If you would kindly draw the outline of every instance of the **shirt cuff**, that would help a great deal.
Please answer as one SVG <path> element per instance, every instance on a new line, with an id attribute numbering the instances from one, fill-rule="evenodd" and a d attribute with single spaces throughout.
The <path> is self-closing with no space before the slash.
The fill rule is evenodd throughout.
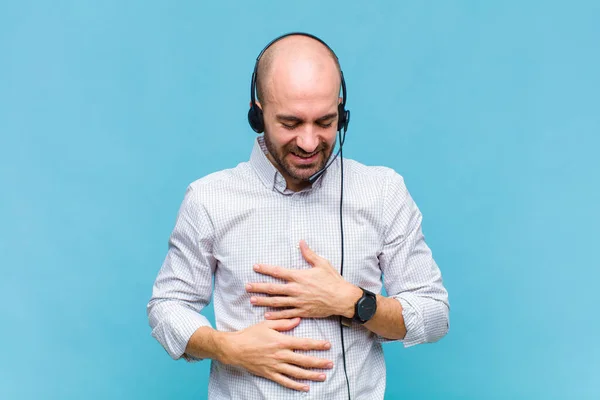
<path id="1" fill-rule="evenodd" d="M 419 307 L 418 308 L 419 301 L 410 294 L 403 294 L 395 298 L 400 302 L 403 310 L 402 312 L 407 335 L 401 340 L 406 348 L 425 342 L 425 332 L 424 319 Z"/>
<path id="2" fill-rule="evenodd" d="M 152 336 L 160 342 L 171 357 L 176 360 L 182 357 L 189 341 L 194 332 L 201 327 L 206 326 L 211 327 L 210 323 L 206 317 L 193 310 L 183 307 L 176 310 L 165 310 L 164 318 L 152 331 Z M 187 361 L 198 361 L 202 359 L 190 356 L 186 356 Z"/>

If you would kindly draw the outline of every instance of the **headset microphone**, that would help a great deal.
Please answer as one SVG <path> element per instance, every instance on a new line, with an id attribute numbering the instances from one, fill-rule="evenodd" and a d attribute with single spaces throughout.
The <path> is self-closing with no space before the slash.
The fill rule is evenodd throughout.
<path id="1" fill-rule="evenodd" d="M 309 177 L 308 180 L 310 184 L 314 184 L 319 178 L 335 160 L 338 156 L 340 153 L 339 149 L 337 153 L 335 156 L 326 166 Z"/>
<path id="2" fill-rule="evenodd" d="M 342 151 L 342 147 L 344 142 L 347 128 L 347 122 L 343 128 L 343 135 L 341 130 L 339 131 L 340 143 L 339 150 L 333 158 L 326 166 L 310 176 L 308 180 L 311 185 L 319 179 L 319 178 L 333 163 L 335 161 Z M 350 114 L 349 110 L 346 110 L 346 121 L 349 121 Z"/>

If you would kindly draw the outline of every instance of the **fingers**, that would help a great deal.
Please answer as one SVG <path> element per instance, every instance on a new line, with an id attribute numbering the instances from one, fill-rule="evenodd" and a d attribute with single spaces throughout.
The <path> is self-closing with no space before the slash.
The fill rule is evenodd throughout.
<path id="1" fill-rule="evenodd" d="M 275 312 L 273 311 L 265 313 L 264 317 L 268 320 L 285 319 L 289 319 L 297 317 L 302 317 L 304 316 L 300 314 L 303 312 L 299 309 L 295 308 L 291 309 L 287 309 L 282 311 L 277 311 Z"/>
<path id="2" fill-rule="evenodd" d="M 289 340 L 289 348 L 296 350 L 328 350 L 331 348 L 331 344 L 325 340 L 319 340 L 307 338 L 299 338 L 291 336 L 288 336 Z"/>
<path id="3" fill-rule="evenodd" d="M 293 284 L 285 284 L 263 283 L 250 283 L 246 285 L 246 291 L 252 293 L 262 293 L 272 295 L 290 295 L 294 293 L 294 289 Z"/>
<path id="4" fill-rule="evenodd" d="M 317 381 L 323 381 L 327 378 L 323 372 L 313 371 L 308 370 L 298 367 L 294 365 L 286 364 L 281 364 L 279 367 L 280 372 L 290 377 L 295 379 Z"/>
<path id="5" fill-rule="evenodd" d="M 334 367 L 332 361 L 325 359 L 309 356 L 292 351 L 290 351 L 289 354 L 286 354 L 285 361 L 289 363 L 303 368 L 320 369 L 330 369 Z"/>
<path id="6" fill-rule="evenodd" d="M 301 240 L 299 244 L 301 252 L 306 261 L 310 263 L 313 267 L 316 264 L 320 257 L 308 247 L 307 243 L 303 240 Z"/>
<path id="7" fill-rule="evenodd" d="M 319 340 L 307 338 L 299 338 L 292 336 L 281 335 L 282 339 L 281 343 L 282 347 L 294 350 L 327 350 L 331 348 L 331 343 L 326 340 Z M 279 332 L 291 330 L 299 324 L 301 318 L 269 320 L 263 322 L 266 326 Z"/>
<path id="8" fill-rule="evenodd" d="M 271 276 L 275 278 L 286 280 L 288 281 L 293 280 L 294 275 L 294 271 L 279 266 L 275 266 L 266 264 L 256 264 L 253 266 L 253 270 L 259 273 Z"/>
<path id="9" fill-rule="evenodd" d="M 292 307 L 296 306 L 296 300 L 291 297 L 273 297 L 257 296 L 253 296 L 249 299 L 251 303 L 256 306 L 260 306 L 277 307 L 275 308 L 284 307 Z"/>
<path id="10" fill-rule="evenodd" d="M 295 318 L 291 319 L 285 319 L 273 320 L 265 321 L 265 324 L 270 328 L 279 331 L 287 331 L 292 329 L 296 327 L 300 322 L 300 318 Z"/>
<path id="11" fill-rule="evenodd" d="M 276 374 L 272 379 L 286 387 L 297 390 L 304 391 L 308 391 L 308 385 L 297 382 L 287 377 L 296 379 L 318 381 L 323 381 L 327 378 L 323 372 L 307 370 L 308 369 L 332 369 L 333 363 L 329 360 L 303 355 L 290 350 L 282 352 L 279 359 L 284 362 L 277 367 L 280 374 Z"/>
<path id="12" fill-rule="evenodd" d="M 326 340 L 319 340 L 307 338 L 299 338 L 292 336 L 284 335 L 280 335 L 280 344 L 282 348 L 293 350 L 329 350 L 331 347 L 331 343 Z M 295 318 L 291 319 L 267 320 L 263 322 L 267 327 L 276 330 L 280 332 L 290 330 L 297 326 L 300 322 L 300 318 Z"/>
<path id="13" fill-rule="evenodd" d="M 269 378 L 272 380 L 287 388 L 306 392 L 309 390 L 309 386 L 303 383 L 297 382 L 280 373 L 276 373 Z"/>

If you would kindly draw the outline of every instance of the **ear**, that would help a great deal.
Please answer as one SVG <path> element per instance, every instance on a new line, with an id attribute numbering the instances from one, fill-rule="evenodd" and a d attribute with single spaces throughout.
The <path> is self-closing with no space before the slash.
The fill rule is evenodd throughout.
<path id="1" fill-rule="evenodd" d="M 341 97 L 339 97 L 338 100 L 338 104 L 341 104 L 343 102 L 343 98 Z"/>
<path id="2" fill-rule="evenodd" d="M 259 101 L 257 101 L 255 102 L 258 107 L 262 110 L 262 107 Z M 252 101 L 249 102 L 249 107 L 252 108 Z"/>

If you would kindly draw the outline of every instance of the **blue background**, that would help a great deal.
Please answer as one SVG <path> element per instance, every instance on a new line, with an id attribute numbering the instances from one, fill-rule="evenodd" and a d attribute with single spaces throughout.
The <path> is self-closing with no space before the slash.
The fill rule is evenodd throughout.
<path id="1" fill-rule="evenodd" d="M 150 334 L 145 310 L 186 185 L 203 175 L 247 161 L 255 135 L 246 123 L 250 77 L 256 55 L 269 40 L 282 33 L 301 29 L 321 36 L 338 54 L 347 80 L 352 117 L 344 154 L 367 164 L 391 166 L 403 175 L 424 216 L 424 230 L 451 296 L 451 330 L 440 343 L 404 349 L 398 344 L 387 344 L 388 376 L 387 398 L 462 399 L 600 399 L 600 314 L 598 307 L 600 196 L 600 96 L 600 1 L 485 1 L 246 1 L 0 1 L 0 344 L 0 399 L 200 399 L 206 397 L 209 363 L 173 362 Z"/>

